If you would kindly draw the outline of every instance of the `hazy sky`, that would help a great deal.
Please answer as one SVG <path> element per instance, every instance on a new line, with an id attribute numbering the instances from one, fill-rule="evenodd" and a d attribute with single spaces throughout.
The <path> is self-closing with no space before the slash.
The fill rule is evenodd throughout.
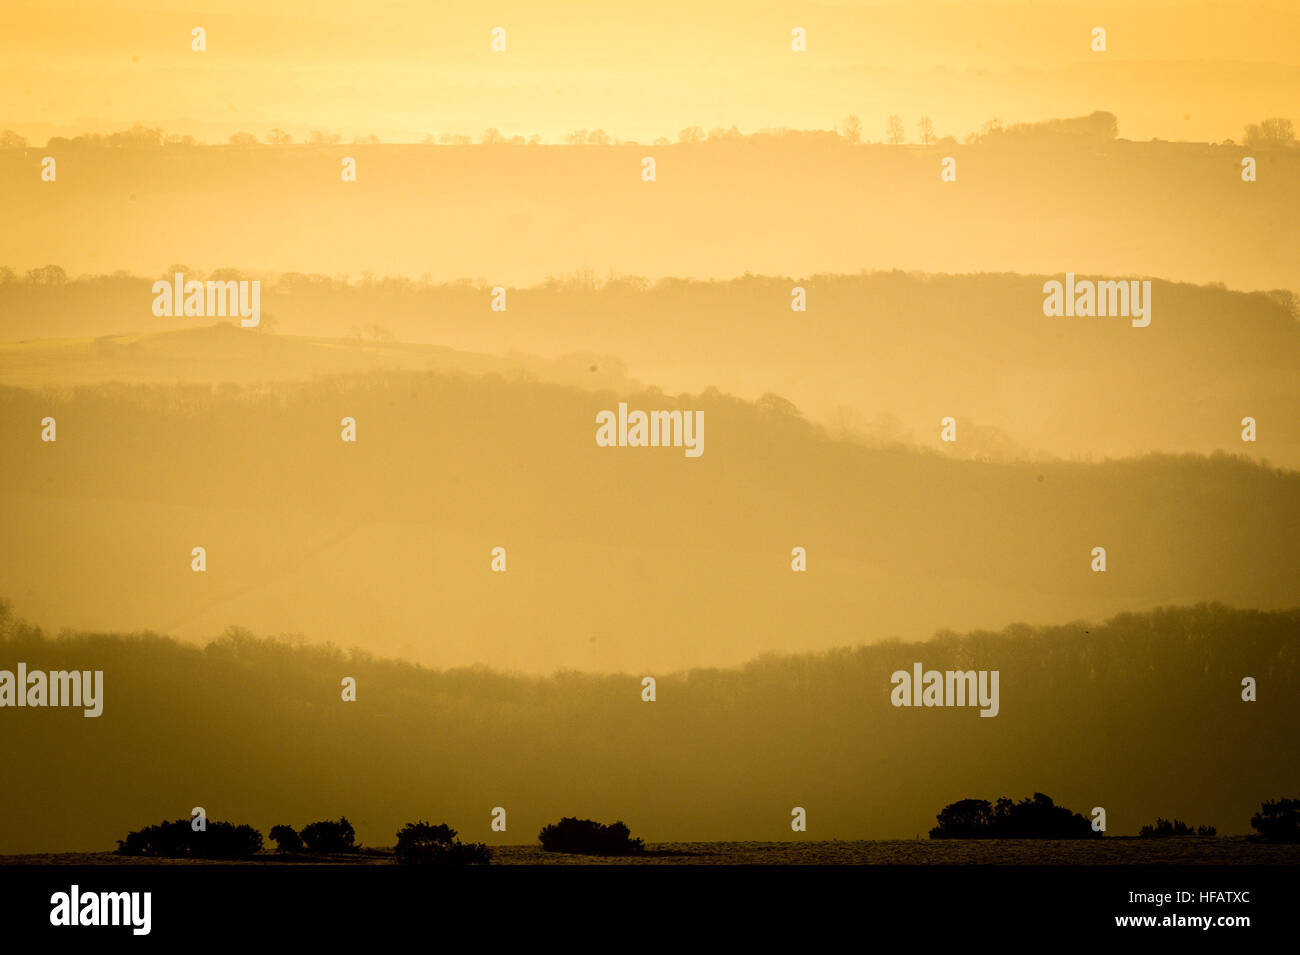
<path id="1" fill-rule="evenodd" d="M 689 126 L 829 128 L 851 111 L 862 117 L 865 138 L 881 140 L 888 114 L 901 114 L 910 136 L 920 115 L 931 116 L 940 134 L 964 135 L 995 115 L 1011 123 L 1106 109 L 1119 115 L 1122 136 L 1210 141 L 1241 137 L 1242 125 L 1293 108 L 1300 90 L 1300 6 L 1293 2 L 1166 2 L 1138 0 L 1115 5 L 925 0 L 837 3 L 666 0 L 638 5 L 572 0 L 556 3 L 491 2 L 471 5 L 383 0 L 370 3 L 228 0 L 196 11 L 136 0 L 100 0 L 58 5 L 3 0 L 0 37 L 0 123 L 42 144 L 48 136 L 120 129 L 136 121 L 220 143 L 240 129 L 263 135 L 277 125 L 302 138 L 313 128 L 401 141 L 446 131 L 478 134 L 488 128 L 555 141 L 571 130 L 602 128 L 617 138 L 651 141 Z M 1097 25 L 1108 29 L 1108 52 L 1090 52 L 1090 32 Z M 791 53 L 790 33 L 798 25 L 808 30 L 808 52 Z M 490 30 L 506 27 L 507 52 L 490 52 Z M 191 52 L 190 30 L 207 29 L 207 52 Z"/>
<path id="2" fill-rule="evenodd" d="M 1164 815 L 1243 832 L 1255 805 L 1290 791 L 1300 745 L 1295 610 L 1300 574 L 1300 473 L 1261 465 L 1300 462 L 1300 326 L 1292 287 L 1300 212 L 1300 149 L 1259 149 L 1257 182 L 1242 177 L 1246 147 L 1119 143 L 1084 135 L 1021 137 L 950 150 L 961 179 L 940 176 L 947 148 L 851 147 L 826 136 L 674 148 L 0 148 L 0 543 L 0 596 L 34 624 L 86 634 L 42 643 L 0 618 L 0 667 L 105 669 L 104 719 L 27 709 L 5 715 L 5 753 L 35 784 L 0 788 L 0 850 L 110 846 L 130 829 L 204 805 L 218 818 L 297 825 L 347 812 L 365 843 L 386 844 L 405 820 L 449 821 L 476 841 L 494 805 L 509 806 L 512 842 L 567 814 L 626 821 L 645 838 L 792 839 L 790 806 L 809 808 L 809 839 L 918 836 L 952 799 L 1047 792 L 1072 808 L 1107 807 L 1117 833 Z M 891 2 L 234 0 L 193 7 L 163 0 L 0 0 L 0 125 L 34 141 L 143 124 L 221 144 L 235 131 L 376 135 L 389 143 L 489 129 L 555 141 L 580 128 L 647 143 L 690 126 L 827 128 L 856 112 L 866 139 L 881 141 L 890 114 L 961 138 L 995 115 L 1008 124 L 1111 111 L 1125 139 L 1240 140 L 1245 124 L 1300 114 L 1300 2 L 895 0 Z M 1001 716 L 893 708 L 890 673 L 915 663 L 1004 673 Z M 266 323 L 240 328 L 220 309 L 156 309 L 152 278 L 231 267 L 258 293 Z M 1144 288 L 1145 318 L 1045 312 L 1042 281 L 1074 275 Z M 679 447 L 609 447 L 596 423 L 628 409 L 698 414 L 699 457 Z M 295 651 L 233 635 L 207 650 L 97 634 L 152 632 L 205 643 L 233 626 L 317 644 Z M 318 649 L 324 643 L 458 671 L 437 674 Z M 1260 677 L 1259 703 L 1240 701 L 1244 675 Z M 653 707 L 640 698 L 644 675 L 660 681 Z M 808 52 L 790 51 L 794 27 L 808 30 Z M 1109 31 L 1106 53 L 1089 50 L 1096 26 Z M 490 51 L 492 28 L 506 28 L 507 51 Z"/>

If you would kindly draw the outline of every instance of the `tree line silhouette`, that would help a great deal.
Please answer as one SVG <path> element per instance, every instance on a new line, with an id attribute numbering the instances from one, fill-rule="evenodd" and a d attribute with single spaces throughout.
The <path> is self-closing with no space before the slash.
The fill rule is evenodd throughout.
<path id="1" fill-rule="evenodd" d="M 995 801 L 967 798 L 944 806 L 928 836 L 934 840 L 1048 839 L 1055 840 L 1092 839 L 1104 836 L 1086 817 L 1059 805 L 1041 791 L 1018 801 L 1002 796 Z M 211 860 L 248 860 L 260 855 L 263 845 L 262 834 L 250 825 L 210 820 L 203 829 L 195 829 L 190 820 L 180 819 L 135 830 L 118 842 L 117 854 L 151 858 L 189 858 Z M 492 850 L 483 843 L 461 843 L 457 831 L 446 823 L 432 825 L 422 820 L 408 823 L 397 832 L 393 853 L 395 864 L 407 866 L 458 866 L 491 863 Z M 578 855 L 635 856 L 646 852 L 643 839 L 633 838 L 622 820 L 609 824 L 566 816 L 542 829 L 537 837 L 543 851 Z M 279 856 L 348 854 L 360 852 L 352 825 L 343 816 L 338 821 L 324 820 L 305 825 L 300 834 L 289 825 L 278 824 L 269 830 Z M 1266 801 L 1250 821 L 1260 841 L 1300 843 L 1300 798 Z M 1215 826 L 1191 827 L 1179 820 L 1160 819 L 1140 829 L 1139 838 L 1216 835 Z"/>
<path id="2" fill-rule="evenodd" d="M 1051 798 L 1040 792 L 1016 802 L 1004 796 L 993 802 L 971 797 L 947 805 L 937 816 L 938 824 L 928 832 L 931 839 L 1075 839 L 1098 838 L 1103 835 L 1086 816 L 1055 804 Z M 1265 802 L 1249 821 L 1259 839 L 1272 842 L 1300 843 L 1300 800 L 1283 799 Z M 1177 836 L 1216 836 L 1217 827 L 1202 825 L 1194 828 L 1180 820 L 1158 817 L 1155 823 L 1142 826 L 1137 835 L 1141 838 L 1159 838 Z"/>
<path id="3" fill-rule="evenodd" d="M 1104 833 L 1095 829 L 1089 819 L 1054 803 L 1051 798 L 1040 792 L 1016 802 L 1004 796 L 991 803 L 987 800 L 969 798 L 947 805 L 937 816 L 938 824 L 928 832 L 931 839 L 1063 839 L 1100 838 Z M 1251 816 L 1250 823 L 1258 838 L 1265 841 L 1291 843 L 1300 842 L 1300 799 L 1281 799 L 1263 803 L 1259 812 Z M 1194 828 L 1179 820 L 1158 817 L 1155 823 L 1142 826 L 1138 834 L 1141 839 L 1177 836 L 1216 836 L 1216 827 L 1203 825 Z"/>
<path id="4" fill-rule="evenodd" d="M 968 145 L 1006 138 L 1014 139 L 1068 137 L 1078 141 L 1115 139 L 1118 135 L 1118 120 L 1112 112 L 1096 111 L 1087 116 L 1052 119 L 1006 126 L 995 116 L 962 140 Z M 832 130 L 805 130 L 785 128 L 768 128 L 745 134 L 736 127 L 685 127 L 674 137 L 677 144 L 695 145 L 739 142 L 758 143 L 775 139 L 863 143 L 861 118 L 851 113 Z M 135 148 L 188 147 L 208 145 L 187 134 L 168 134 L 160 128 L 137 124 L 126 130 L 106 134 L 88 133 L 72 137 L 50 136 L 45 148 Z M 1245 126 L 1243 144 L 1258 147 L 1291 147 L 1297 143 L 1291 119 L 1275 117 Z M 563 144 L 597 146 L 643 145 L 637 141 L 617 139 L 601 128 L 575 130 L 563 136 Z M 276 126 L 261 138 L 244 130 L 227 137 L 229 146 L 293 145 L 293 135 Z M 545 143 L 541 135 L 506 134 L 491 126 L 478 136 L 478 146 L 533 146 Z M 954 135 L 937 137 L 932 119 L 923 115 L 916 123 L 917 141 L 922 145 L 957 145 Z M 903 119 L 895 114 L 885 118 L 883 143 L 899 146 L 908 142 Z M 473 145 L 474 137 L 464 133 L 426 134 L 420 145 Z M 308 145 L 333 145 L 345 142 L 343 133 L 314 129 L 301 141 Z M 30 142 L 11 129 L 0 130 L 0 148 L 26 148 Z M 351 144 L 377 144 L 382 141 L 374 133 L 353 135 Z M 663 146 L 672 144 L 674 139 L 659 136 L 648 145 Z"/>
<path id="5" fill-rule="evenodd" d="M 1154 824 L 1144 825 L 1139 832 L 1139 836 L 1144 838 L 1178 836 L 1214 836 L 1217 832 L 1216 827 L 1203 825 L 1194 828 L 1178 819 L 1169 820 L 1159 816 Z"/>
<path id="6" fill-rule="evenodd" d="M 177 819 L 133 831 L 117 843 L 118 855 L 152 858 L 189 858 L 209 860 L 248 860 L 262 852 L 263 836 L 253 826 L 213 820 L 198 828 L 191 820 Z M 492 850 L 483 843 L 461 843 L 457 831 L 446 823 L 434 825 L 422 820 L 406 823 L 397 833 L 393 853 L 397 865 L 455 866 L 491 863 Z M 606 825 L 587 819 L 566 817 L 541 829 L 538 839 L 543 851 L 591 855 L 635 855 L 644 852 L 643 840 L 631 837 L 628 827 L 620 821 Z M 345 816 L 336 821 L 322 820 L 307 824 L 299 833 L 290 825 L 278 824 L 269 829 L 278 856 L 320 856 L 362 852 L 355 839 L 355 830 Z"/>

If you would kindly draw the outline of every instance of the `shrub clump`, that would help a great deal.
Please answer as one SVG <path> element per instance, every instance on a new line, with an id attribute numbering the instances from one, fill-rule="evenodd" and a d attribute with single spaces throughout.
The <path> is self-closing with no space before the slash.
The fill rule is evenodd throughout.
<path id="1" fill-rule="evenodd" d="M 117 853 L 121 855 L 171 858 L 238 859 L 250 857 L 261 850 L 264 840 L 260 832 L 248 825 L 236 825 L 228 822 L 208 821 L 204 830 L 194 831 L 190 819 L 179 819 L 150 826 L 128 833 L 125 839 L 118 841 Z"/>
<path id="2" fill-rule="evenodd" d="M 462 844 L 457 837 L 457 831 L 446 824 L 432 825 L 421 821 L 406 824 L 397 834 L 395 858 L 398 865 L 434 865 L 453 866 L 491 863 L 491 850 L 484 844 L 478 843 Z"/>
<path id="3" fill-rule="evenodd" d="M 321 853 L 339 853 L 356 851 L 355 834 L 353 827 L 344 816 L 337 821 L 318 821 L 305 826 L 301 831 L 301 839 L 309 851 Z"/>
<path id="4" fill-rule="evenodd" d="M 939 825 L 929 830 L 930 839 L 958 838 L 963 839 L 1005 838 L 1010 839 L 1067 839 L 1100 837 L 1101 833 L 1093 829 L 1090 820 L 1061 806 L 1055 805 L 1051 798 L 1041 793 L 1035 793 L 1032 797 L 1016 802 L 1004 796 L 991 804 L 988 800 L 966 799 L 947 805 L 937 816 Z"/>
<path id="5" fill-rule="evenodd" d="M 1300 799 L 1283 799 L 1264 802 L 1259 812 L 1252 816 L 1251 825 L 1264 840 L 1291 843 L 1300 842 Z"/>
<path id="6" fill-rule="evenodd" d="M 270 830 L 269 837 L 276 843 L 277 853 L 294 853 L 302 851 L 304 844 L 302 839 L 292 827 L 287 825 L 276 825 Z"/>
<path id="7" fill-rule="evenodd" d="M 1194 829 L 1178 819 L 1168 820 L 1158 816 L 1155 825 L 1144 825 L 1139 832 L 1139 837 L 1202 836 L 1213 836 L 1217 834 L 1216 828 L 1212 826 L 1200 826 Z"/>
<path id="8" fill-rule="evenodd" d="M 628 827 L 620 821 L 607 825 L 590 820 L 564 817 L 558 823 L 545 826 L 538 835 L 544 851 L 549 851 L 595 855 L 629 855 L 644 851 L 643 840 L 632 839 Z"/>

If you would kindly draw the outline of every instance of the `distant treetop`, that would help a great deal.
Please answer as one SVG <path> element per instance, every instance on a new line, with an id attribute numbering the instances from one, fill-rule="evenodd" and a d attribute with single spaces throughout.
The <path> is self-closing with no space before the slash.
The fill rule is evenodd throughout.
<path id="1" fill-rule="evenodd" d="M 857 114 L 849 114 L 832 129 L 763 128 L 746 134 L 736 126 L 706 128 L 696 125 L 684 127 L 673 137 L 654 138 L 654 146 L 741 143 L 833 142 L 848 145 L 871 143 L 863 137 L 863 123 Z M 1072 138 L 1076 140 L 1110 141 L 1119 136 L 1117 115 L 1107 111 L 1095 111 L 1089 115 L 1006 125 L 996 116 L 963 139 L 968 144 L 1007 140 Z M 136 124 L 127 130 L 108 134 L 88 133 L 72 137 L 55 136 L 48 140 L 47 148 L 92 147 L 123 148 L 187 147 L 208 145 L 187 134 L 165 134 L 162 129 Z M 242 130 L 227 137 L 228 146 L 277 145 L 370 145 L 382 143 L 376 133 L 346 135 L 336 131 L 313 129 L 299 138 L 277 126 L 260 134 Z M 1244 145 L 1260 147 L 1289 147 L 1297 142 L 1291 119 L 1271 118 L 1245 127 Z M 621 139 L 600 127 L 578 129 L 563 135 L 553 145 L 609 146 L 640 145 L 635 139 Z M 488 127 L 477 137 L 478 146 L 532 146 L 544 144 L 543 136 L 504 133 L 496 127 Z M 475 145 L 474 135 L 445 132 L 403 141 L 411 145 Z M 905 118 L 892 114 L 883 120 L 881 142 L 900 146 L 908 141 Z M 957 143 L 955 136 L 940 136 L 929 116 L 916 118 L 916 141 L 923 145 Z M 11 129 L 0 131 L 0 148 L 28 148 L 29 140 Z"/>

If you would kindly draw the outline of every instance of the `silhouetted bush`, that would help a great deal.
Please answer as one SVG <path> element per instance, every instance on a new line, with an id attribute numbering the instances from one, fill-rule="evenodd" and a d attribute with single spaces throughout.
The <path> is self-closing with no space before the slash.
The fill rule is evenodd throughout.
<path id="1" fill-rule="evenodd" d="M 491 858 L 490 850 L 485 844 L 477 843 L 465 844 L 458 841 L 456 830 L 445 824 L 433 825 L 421 821 L 406 824 L 398 833 L 395 854 L 396 862 L 400 865 L 455 865 L 488 864 Z"/>
<path id="2" fill-rule="evenodd" d="M 119 840 L 117 853 L 124 855 L 174 858 L 185 857 L 211 859 L 237 859 L 252 856 L 262 849 L 263 838 L 260 832 L 248 825 L 236 825 L 228 822 L 208 821 L 204 831 L 194 831 L 188 818 L 153 825 L 129 833 L 124 840 Z"/>
<path id="3" fill-rule="evenodd" d="M 1194 829 L 1180 820 L 1168 820 L 1158 816 L 1155 825 L 1144 825 L 1139 832 L 1139 837 L 1192 836 L 1190 835 L 1209 836 L 1216 835 L 1217 831 L 1214 826 L 1200 826 Z"/>
<path id="4" fill-rule="evenodd" d="M 544 827 L 538 836 L 544 850 L 549 851 L 597 855 L 623 855 L 639 853 L 644 849 L 643 840 L 630 838 L 630 829 L 620 821 L 607 825 L 590 820 L 581 820 L 571 817 L 564 817 L 557 823 Z"/>
<path id="5" fill-rule="evenodd" d="M 344 816 L 337 821 L 318 821 L 305 826 L 301 832 L 301 839 L 309 850 L 315 852 L 346 852 L 355 851 L 355 833 L 352 826 Z"/>
<path id="6" fill-rule="evenodd" d="M 991 805 L 987 800 L 965 799 L 946 806 L 937 817 L 939 825 L 929 831 L 931 839 L 961 838 L 968 839 L 998 838 L 1017 839 L 1067 839 L 1100 837 L 1101 833 L 1093 829 L 1090 820 L 1061 806 L 1055 805 L 1051 798 L 1041 793 L 1035 793 L 1032 798 L 1026 798 L 1017 803 L 1004 796 Z"/>
<path id="7" fill-rule="evenodd" d="M 1263 802 L 1260 812 L 1251 817 L 1251 824 L 1265 840 L 1277 842 L 1300 843 L 1300 799 L 1285 799 Z"/>
<path id="8" fill-rule="evenodd" d="M 289 825 L 276 825 L 270 831 L 269 836 L 277 845 L 277 851 L 283 853 L 298 852 L 302 850 L 304 845 L 301 836 Z"/>

